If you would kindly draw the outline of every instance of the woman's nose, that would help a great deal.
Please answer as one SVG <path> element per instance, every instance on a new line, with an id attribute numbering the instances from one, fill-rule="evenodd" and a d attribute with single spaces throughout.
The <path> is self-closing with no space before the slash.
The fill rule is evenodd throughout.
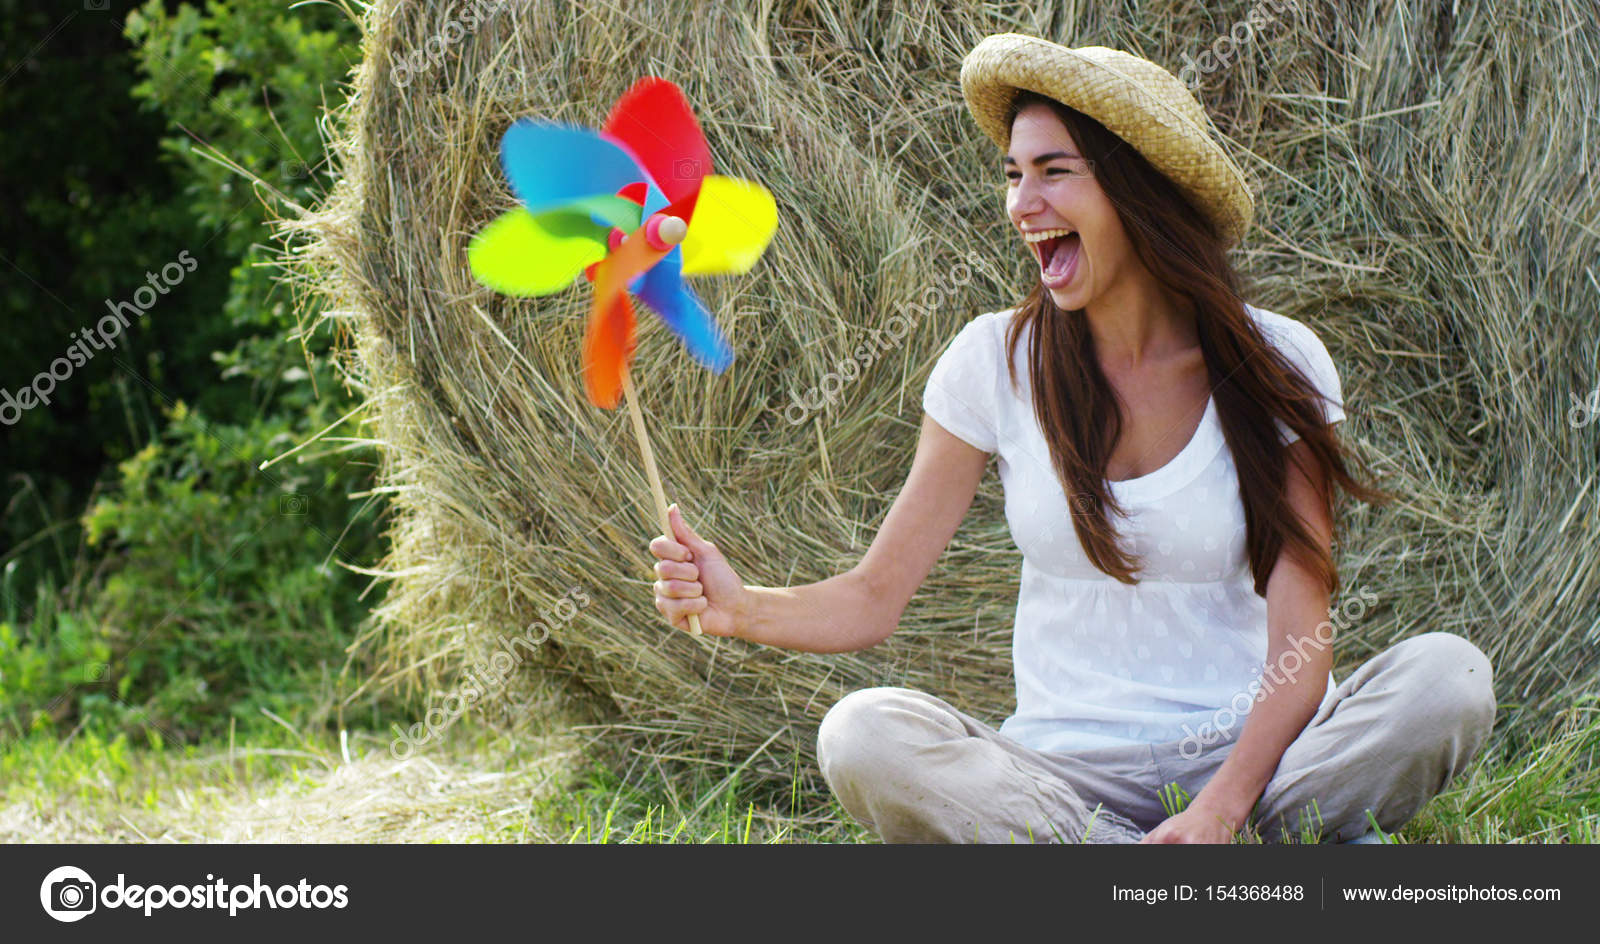
<path id="1" fill-rule="evenodd" d="M 1011 190 L 1008 201 L 1013 219 L 1019 222 L 1022 217 L 1031 215 L 1042 208 L 1037 185 L 1024 176 Z"/>

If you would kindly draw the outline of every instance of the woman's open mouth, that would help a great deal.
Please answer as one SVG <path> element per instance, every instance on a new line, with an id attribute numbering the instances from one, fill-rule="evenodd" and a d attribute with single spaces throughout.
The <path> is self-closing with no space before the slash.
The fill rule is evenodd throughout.
<path id="1" fill-rule="evenodd" d="M 1082 245 L 1081 238 L 1075 231 L 1065 235 L 1046 238 L 1032 244 L 1039 258 L 1042 278 L 1047 287 L 1053 289 L 1063 289 L 1076 273 Z"/>

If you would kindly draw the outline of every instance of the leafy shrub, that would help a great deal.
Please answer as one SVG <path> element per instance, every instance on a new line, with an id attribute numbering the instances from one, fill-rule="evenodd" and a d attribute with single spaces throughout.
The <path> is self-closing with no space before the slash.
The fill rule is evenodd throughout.
<path id="1" fill-rule="evenodd" d="M 89 546 L 115 552 L 116 558 L 93 609 L 111 654 L 110 671 L 120 698 L 136 701 L 156 722 L 186 733 L 225 730 L 229 716 L 256 717 L 261 709 L 301 715 L 321 713 L 336 676 L 345 668 L 345 652 L 372 601 L 361 599 L 363 578 L 340 564 L 373 557 L 378 536 L 372 505 L 352 516 L 347 493 L 363 486 L 371 470 L 351 452 L 341 461 L 297 466 L 289 459 L 262 472 L 259 466 L 304 437 L 299 425 L 328 425 L 335 419 L 327 401 L 317 401 L 305 417 L 262 416 L 243 426 L 213 425 L 180 402 L 168 412 L 169 423 L 157 440 L 120 465 L 120 483 L 84 517 Z"/>

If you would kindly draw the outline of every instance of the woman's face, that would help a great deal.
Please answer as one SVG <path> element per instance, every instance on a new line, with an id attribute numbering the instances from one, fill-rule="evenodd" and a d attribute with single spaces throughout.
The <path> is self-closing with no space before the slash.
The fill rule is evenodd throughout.
<path id="1" fill-rule="evenodd" d="M 1041 279 L 1061 310 L 1088 309 L 1093 298 L 1106 296 L 1109 288 L 1140 265 L 1115 211 L 1058 115 L 1049 106 L 1036 103 L 1023 108 L 1014 120 L 1009 151 L 1002 163 L 1007 179 L 1006 209 L 1010 220 L 1023 234 L 1069 230 L 1075 235 L 1025 244 L 1040 268 Z"/>

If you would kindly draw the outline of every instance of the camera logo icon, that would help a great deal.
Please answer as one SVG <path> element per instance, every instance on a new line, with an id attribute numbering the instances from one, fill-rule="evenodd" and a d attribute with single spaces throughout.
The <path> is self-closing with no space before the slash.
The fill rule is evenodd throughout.
<path id="1" fill-rule="evenodd" d="M 294 493 L 280 496 L 279 512 L 280 516 L 303 516 L 307 514 L 307 501 L 304 495 Z"/>
<path id="2" fill-rule="evenodd" d="M 45 911 L 56 920 L 64 922 L 75 922 L 95 911 L 97 899 L 95 883 L 86 872 L 74 866 L 62 866 L 51 871 L 42 882 L 40 892 L 41 903 Z"/>

